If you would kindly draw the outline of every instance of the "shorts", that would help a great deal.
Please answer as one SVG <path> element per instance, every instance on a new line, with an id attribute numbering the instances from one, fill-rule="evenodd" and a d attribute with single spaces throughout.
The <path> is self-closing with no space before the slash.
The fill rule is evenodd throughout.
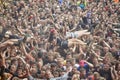
<path id="1" fill-rule="evenodd" d="M 64 41 L 62 41 L 61 44 L 61 48 L 63 49 L 67 49 L 68 47 L 68 41 L 66 40 Z"/>
<path id="2" fill-rule="evenodd" d="M 77 38 L 78 36 L 79 35 L 75 32 L 67 32 L 66 34 L 66 38 L 70 38 L 68 37 L 73 38 Z"/>

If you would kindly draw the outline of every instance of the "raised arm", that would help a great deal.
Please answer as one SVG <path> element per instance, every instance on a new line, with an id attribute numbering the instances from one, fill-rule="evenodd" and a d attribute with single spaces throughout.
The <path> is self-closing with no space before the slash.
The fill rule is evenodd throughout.
<path id="1" fill-rule="evenodd" d="M 5 67 L 5 56 L 1 50 L 0 55 L 1 63 L 2 64 L 0 65 Z"/>
<path id="2" fill-rule="evenodd" d="M 34 61 L 36 60 L 29 54 L 27 52 L 23 43 L 22 44 L 22 50 L 26 57 L 31 60 Z"/>
<path id="3" fill-rule="evenodd" d="M 89 67 L 93 68 L 95 66 L 93 64 L 85 60 L 84 62 L 89 65 Z"/>

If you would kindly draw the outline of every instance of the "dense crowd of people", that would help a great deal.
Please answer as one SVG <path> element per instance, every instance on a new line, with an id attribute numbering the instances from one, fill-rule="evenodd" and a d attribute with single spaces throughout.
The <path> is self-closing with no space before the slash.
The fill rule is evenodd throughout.
<path id="1" fill-rule="evenodd" d="M 0 0 L 0 80 L 120 80 L 120 4 L 119 0 Z"/>

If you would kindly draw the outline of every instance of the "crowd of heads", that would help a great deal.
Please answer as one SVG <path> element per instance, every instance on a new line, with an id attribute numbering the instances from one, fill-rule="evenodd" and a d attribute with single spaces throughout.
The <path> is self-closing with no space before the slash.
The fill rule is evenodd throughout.
<path id="1" fill-rule="evenodd" d="M 0 0 L 0 80 L 119 80 L 120 78 L 120 2 L 116 0 Z"/>

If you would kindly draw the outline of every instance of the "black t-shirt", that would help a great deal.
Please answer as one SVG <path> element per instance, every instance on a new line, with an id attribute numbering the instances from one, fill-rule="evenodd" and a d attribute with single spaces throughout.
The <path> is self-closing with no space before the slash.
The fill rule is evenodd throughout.
<path id="1" fill-rule="evenodd" d="M 57 38 L 57 45 L 60 46 L 61 49 L 68 49 L 68 41 L 66 40 L 62 40 L 59 38 Z"/>
<path id="2" fill-rule="evenodd" d="M 51 32 L 48 40 L 50 42 L 52 42 L 54 38 L 54 34 L 52 33 Z"/>
<path id="3" fill-rule="evenodd" d="M 68 79 L 66 80 L 71 80 L 73 75 L 75 74 L 71 72 L 69 72 L 68 75 Z"/>
<path id="4" fill-rule="evenodd" d="M 8 29 L 4 29 L 3 27 L 1 34 L 0 32 L 0 42 L 2 40 L 7 30 Z"/>
<path id="5" fill-rule="evenodd" d="M 82 19 L 84 24 L 88 24 L 87 17 L 83 17 Z"/>
<path id="6" fill-rule="evenodd" d="M 57 38 L 57 45 L 60 46 L 61 46 L 61 42 L 63 41 L 59 38 Z"/>
<path id="7" fill-rule="evenodd" d="M 9 39 L 20 39 L 20 37 L 16 35 L 11 35 L 10 34 Z"/>
<path id="8" fill-rule="evenodd" d="M 107 80 L 114 80 L 112 78 L 110 69 L 107 71 L 106 71 L 102 69 L 100 69 L 99 73 L 101 73 L 99 74 Z"/>
<path id="9" fill-rule="evenodd" d="M 68 23 L 69 28 L 70 30 L 73 29 L 74 25 L 71 21 L 70 23 Z"/>
<path id="10" fill-rule="evenodd" d="M 2 76 L 3 75 L 5 71 L 5 67 L 3 66 L 1 66 L 0 69 L 0 76 Z"/>

